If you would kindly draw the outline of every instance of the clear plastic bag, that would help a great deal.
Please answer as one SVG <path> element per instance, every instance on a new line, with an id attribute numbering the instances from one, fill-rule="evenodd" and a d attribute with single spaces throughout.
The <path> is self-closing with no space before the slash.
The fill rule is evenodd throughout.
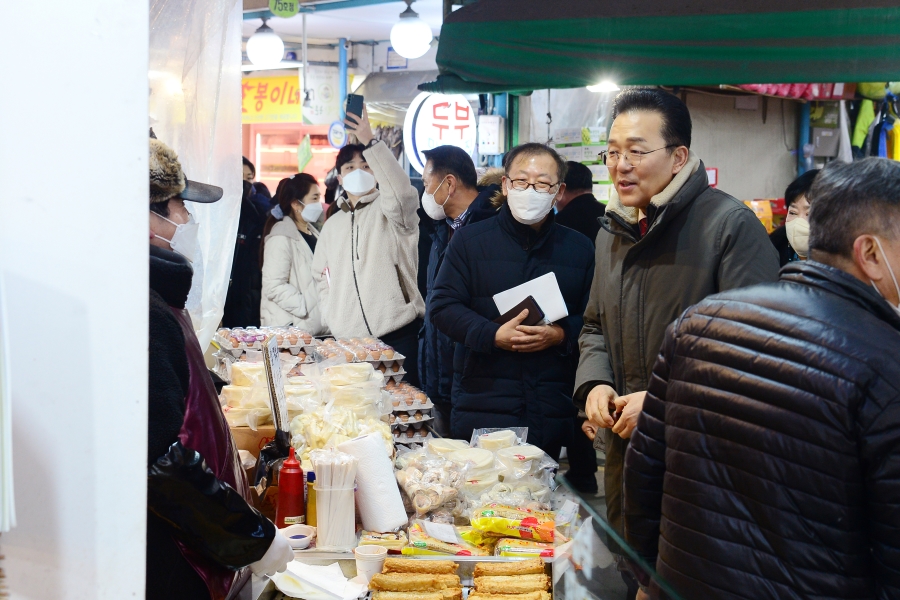
<path id="1" fill-rule="evenodd" d="M 482 448 L 496 452 L 497 450 L 515 445 L 526 444 L 528 433 L 528 427 L 523 428 L 484 428 L 474 430 L 472 436 L 470 443 L 470 447 L 475 448 Z M 505 432 L 512 432 L 506 435 Z"/>

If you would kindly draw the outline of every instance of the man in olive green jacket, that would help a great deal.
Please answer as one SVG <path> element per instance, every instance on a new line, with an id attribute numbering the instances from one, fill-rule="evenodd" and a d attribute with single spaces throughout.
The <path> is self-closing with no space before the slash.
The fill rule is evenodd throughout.
<path id="1" fill-rule="evenodd" d="M 617 96 L 606 161 L 614 187 L 596 244 L 596 268 L 580 341 L 580 361 L 577 373 L 575 399 L 587 413 L 586 433 L 601 435 L 606 443 L 605 491 L 609 523 L 622 533 L 621 505 L 624 457 L 667 326 L 689 307 L 714 293 L 778 279 L 778 257 L 760 221 L 742 202 L 709 186 L 704 164 L 690 151 L 691 123 L 687 107 L 676 97 L 659 90 L 628 90 Z"/>

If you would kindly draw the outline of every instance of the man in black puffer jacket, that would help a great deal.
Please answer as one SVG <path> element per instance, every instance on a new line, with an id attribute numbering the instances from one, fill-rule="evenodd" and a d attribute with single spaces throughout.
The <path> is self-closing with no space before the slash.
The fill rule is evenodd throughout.
<path id="1" fill-rule="evenodd" d="M 875 158 L 851 164 L 830 163 L 819 175 L 810 192 L 811 261 L 791 263 L 782 270 L 780 281 L 716 295 L 687 310 L 668 330 L 626 458 L 624 519 L 627 540 L 684 599 L 900 599 L 900 308 L 900 164 Z"/>
<path id="2" fill-rule="evenodd" d="M 462 228 L 451 239 L 428 307 L 435 327 L 457 343 L 454 354 L 450 428 L 452 437 L 469 440 L 475 428 L 529 427 L 527 442 L 537 445 L 555 459 L 572 438 L 576 412 L 572 397 L 578 357 L 578 336 L 583 323 L 582 315 L 589 296 L 594 266 L 593 246 L 584 235 L 556 224 L 552 208 L 557 197 L 564 192 L 565 163 L 552 149 L 538 144 L 525 144 L 514 149 L 506 156 L 502 198 L 506 201 L 497 216 Z M 525 311 L 502 326 L 492 321 L 500 316 L 492 296 L 551 272 L 555 274 L 569 315 L 550 325 L 529 327 L 522 325 Z"/>

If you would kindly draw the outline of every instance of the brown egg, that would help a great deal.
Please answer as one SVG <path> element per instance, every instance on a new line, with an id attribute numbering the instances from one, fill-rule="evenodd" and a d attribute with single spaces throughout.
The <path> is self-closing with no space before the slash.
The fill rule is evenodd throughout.
<path id="1" fill-rule="evenodd" d="M 292 333 L 288 335 L 288 340 L 291 346 L 296 345 L 297 345 L 298 341 L 298 336 L 294 333 Z"/>
<path id="2" fill-rule="evenodd" d="M 424 403 L 423 404 L 427 402 L 427 397 L 424 393 L 420 392 L 416 392 L 414 396 L 415 400 L 420 403 Z"/>
<path id="3" fill-rule="evenodd" d="M 365 360 L 367 356 L 367 352 L 363 349 L 357 349 L 355 353 L 356 358 L 361 361 Z"/>
<path id="4" fill-rule="evenodd" d="M 415 435 L 415 430 L 413 429 L 409 429 L 406 433 L 407 438 L 413 438 Z"/>
<path id="5" fill-rule="evenodd" d="M 388 389 L 392 389 L 396 388 L 396 384 L 393 380 L 389 380 L 386 385 L 387 390 Z"/>
<path id="6" fill-rule="evenodd" d="M 374 349 L 375 350 L 370 350 L 370 352 L 374 360 L 379 360 L 381 357 L 381 352 L 380 350 Z"/>
<path id="7" fill-rule="evenodd" d="M 389 348 L 382 350 L 382 356 L 387 359 L 393 359 L 395 354 L 393 349 Z"/>
<path id="8" fill-rule="evenodd" d="M 346 362 L 353 362 L 354 358 L 354 354 L 350 351 L 346 351 L 345 350 L 344 355 Z"/>
<path id="9" fill-rule="evenodd" d="M 416 411 L 414 415 L 414 419 L 418 421 L 421 421 L 423 417 L 421 411 Z"/>
<path id="10" fill-rule="evenodd" d="M 392 402 L 393 407 L 395 408 L 399 408 L 401 403 L 400 399 L 393 399 Z"/>
<path id="11" fill-rule="evenodd" d="M 401 422 L 406 423 L 409 421 L 409 415 L 406 413 L 402 413 L 400 416 L 400 418 Z"/>
<path id="12" fill-rule="evenodd" d="M 405 404 L 408 406 L 412 406 L 414 403 L 414 399 L 409 397 L 406 397 L 405 400 Z"/>

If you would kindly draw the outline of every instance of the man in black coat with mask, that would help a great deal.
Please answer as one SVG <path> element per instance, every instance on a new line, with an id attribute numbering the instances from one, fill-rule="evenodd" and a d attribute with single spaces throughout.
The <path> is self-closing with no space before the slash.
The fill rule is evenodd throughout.
<path id="1" fill-rule="evenodd" d="M 589 296 L 594 267 L 593 247 L 587 237 L 557 224 L 552 210 L 558 195 L 564 191 L 565 163 L 554 150 L 539 144 L 524 144 L 513 149 L 506 155 L 501 209 L 496 217 L 465 227 L 453 236 L 437 278 L 430 305 L 432 323 L 456 343 L 453 365 L 451 436 L 468 440 L 476 428 L 529 427 L 528 440 L 556 459 L 562 446 L 570 446 L 576 413 L 572 398 L 578 355 L 578 336 L 583 323 L 582 315 Z M 494 320 L 501 316 L 492 296 L 553 272 L 569 314 L 551 324 L 522 325 L 529 312 L 524 311 L 501 325 Z"/>
<path id="2" fill-rule="evenodd" d="M 715 295 L 687 310 L 668 330 L 626 457 L 624 515 L 626 539 L 684 599 L 900 598 L 900 382 L 900 164 L 885 159 L 871 158 L 850 164 L 831 162 L 820 172 L 810 191 L 810 259 L 783 267 L 779 281 Z M 647 591 L 656 598 L 655 584 Z"/>

